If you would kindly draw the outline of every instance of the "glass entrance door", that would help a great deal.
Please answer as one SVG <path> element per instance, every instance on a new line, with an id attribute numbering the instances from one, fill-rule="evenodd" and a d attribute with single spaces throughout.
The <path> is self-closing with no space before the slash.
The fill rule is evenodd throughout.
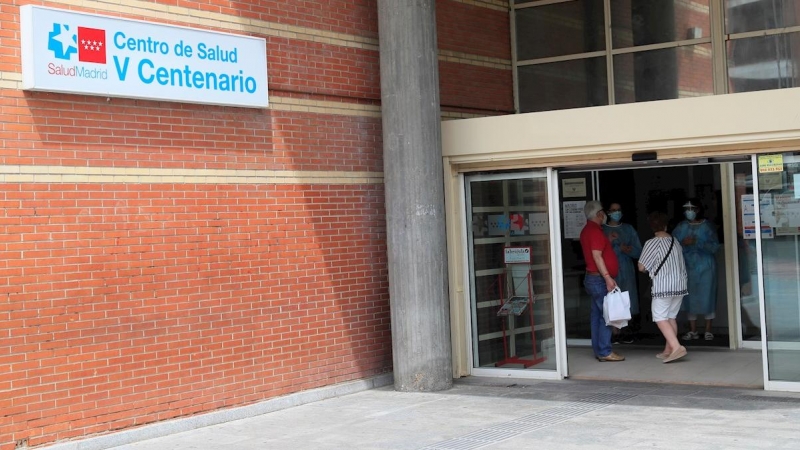
<path id="1" fill-rule="evenodd" d="M 466 177 L 468 254 L 470 293 L 472 361 L 473 375 L 500 375 L 500 371 L 514 371 L 516 376 L 530 376 L 548 378 L 558 378 L 558 355 L 556 337 L 556 318 L 553 288 L 550 203 L 547 171 L 520 174 L 476 175 Z"/>
<path id="2" fill-rule="evenodd" d="M 733 194 L 731 198 L 734 204 L 734 214 L 736 243 L 736 269 L 733 273 L 736 281 L 732 293 L 737 294 L 738 318 L 739 329 L 737 334 L 738 338 L 737 347 L 755 349 L 761 349 L 761 315 L 758 288 L 757 256 L 753 198 L 753 165 L 749 162 L 733 163 L 730 172 L 733 180 L 728 183 L 733 186 Z"/>
<path id="3" fill-rule="evenodd" d="M 761 287 L 762 307 L 762 337 L 765 343 L 765 388 L 770 389 L 800 391 L 800 153 L 787 153 L 772 155 L 761 155 L 754 157 L 754 166 L 758 166 L 753 176 L 757 178 L 759 202 L 752 199 L 744 208 L 751 208 L 760 218 L 760 233 L 756 232 L 755 218 L 745 225 L 745 229 L 749 228 L 756 234 L 760 249 L 760 269 L 763 279 Z"/>

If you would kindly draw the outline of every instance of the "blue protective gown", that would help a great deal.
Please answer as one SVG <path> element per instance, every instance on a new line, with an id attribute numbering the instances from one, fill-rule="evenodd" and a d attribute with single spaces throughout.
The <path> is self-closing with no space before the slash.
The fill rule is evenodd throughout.
<path id="1" fill-rule="evenodd" d="M 716 232 L 709 222 L 705 220 L 697 224 L 693 224 L 685 220 L 675 228 L 672 235 L 681 243 L 688 277 L 688 295 L 684 299 L 681 309 L 691 314 L 700 315 L 710 314 L 716 311 L 717 280 L 715 254 L 720 246 Z M 683 244 L 683 240 L 690 236 L 696 237 L 696 242 L 690 245 Z"/>
<path id="2" fill-rule="evenodd" d="M 632 315 L 639 313 L 639 300 L 636 279 L 636 265 L 635 261 L 639 258 L 642 250 L 642 246 L 638 234 L 632 226 L 621 222 L 620 224 L 613 226 L 607 224 L 602 226 L 604 231 L 611 241 L 614 252 L 617 257 L 619 265 L 619 275 L 614 279 L 622 291 L 628 291 L 630 296 L 631 310 Z M 621 248 L 624 244 L 633 247 L 629 253 L 623 252 Z M 616 240 L 611 240 L 611 235 L 614 233 L 618 234 Z"/>

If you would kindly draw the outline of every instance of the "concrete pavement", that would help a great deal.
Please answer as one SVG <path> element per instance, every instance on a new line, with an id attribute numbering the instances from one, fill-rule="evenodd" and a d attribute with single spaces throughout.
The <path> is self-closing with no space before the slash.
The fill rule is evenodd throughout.
<path id="1" fill-rule="evenodd" d="M 166 449 L 174 450 L 261 449 L 509 449 L 532 448 L 560 449 L 640 448 L 698 450 L 771 448 L 800 449 L 800 395 L 731 388 L 678 385 L 589 381 L 537 381 L 467 378 L 457 381 L 451 390 L 434 393 L 400 393 L 386 386 L 327 399 L 251 417 L 115 447 L 114 450 Z"/>

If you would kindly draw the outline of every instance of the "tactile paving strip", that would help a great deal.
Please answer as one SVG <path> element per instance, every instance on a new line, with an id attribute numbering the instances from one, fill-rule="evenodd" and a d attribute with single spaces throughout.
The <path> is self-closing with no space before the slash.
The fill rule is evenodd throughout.
<path id="1" fill-rule="evenodd" d="M 565 422 L 573 418 L 632 398 L 637 395 L 609 393 L 600 393 L 581 398 L 574 401 L 518 418 L 511 421 L 498 424 L 455 438 L 424 447 L 422 450 L 461 450 L 476 449 L 503 441 L 525 433 Z"/>

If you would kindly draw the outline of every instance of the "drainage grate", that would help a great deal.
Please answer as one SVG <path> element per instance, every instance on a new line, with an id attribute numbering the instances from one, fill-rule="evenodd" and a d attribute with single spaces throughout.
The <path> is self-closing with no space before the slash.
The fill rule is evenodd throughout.
<path id="1" fill-rule="evenodd" d="M 628 400 L 637 396 L 632 394 L 610 393 L 599 393 L 577 400 L 577 402 L 586 403 L 592 403 L 613 404 Z"/>
<path id="2" fill-rule="evenodd" d="M 489 428 L 476 431 L 460 437 L 459 439 L 473 440 L 477 441 L 490 442 L 496 442 L 505 438 L 510 434 L 508 432 L 501 429 L 495 429 Z"/>
<path id="3" fill-rule="evenodd" d="M 547 424 L 528 423 L 517 421 L 512 421 L 514 422 L 509 422 L 492 426 L 488 430 L 498 430 L 504 432 L 507 436 L 508 432 L 515 432 L 519 434 L 535 430 L 543 427 Z"/>
<path id="4" fill-rule="evenodd" d="M 544 411 L 537 413 L 533 414 L 516 419 L 516 421 L 521 422 L 527 422 L 537 424 L 541 424 L 548 425 L 557 423 L 561 422 L 565 419 L 563 415 L 552 415 L 548 412 Z"/>
<path id="5" fill-rule="evenodd" d="M 602 393 L 592 395 L 578 400 L 499 424 L 467 434 L 458 438 L 440 442 L 423 448 L 422 450 L 464 450 L 475 449 L 503 441 L 528 432 L 565 422 L 575 417 L 636 397 L 638 395 L 610 393 Z"/>
<path id="6" fill-rule="evenodd" d="M 426 450 L 466 450 L 475 449 L 487 445 L 488 443 L 484 441 L 472 441 L 461 439 L 454 439 L 452 440 L 446 441 L 424 448 Z"/>
<path id="7" fill-rule="evenodd" d="M 556 417 L 575 417 L 589 412 L 598 409 L 597 407 L 592 407 L 590 408 L 557 408 L 549 411 L 545 414 Z"/>

